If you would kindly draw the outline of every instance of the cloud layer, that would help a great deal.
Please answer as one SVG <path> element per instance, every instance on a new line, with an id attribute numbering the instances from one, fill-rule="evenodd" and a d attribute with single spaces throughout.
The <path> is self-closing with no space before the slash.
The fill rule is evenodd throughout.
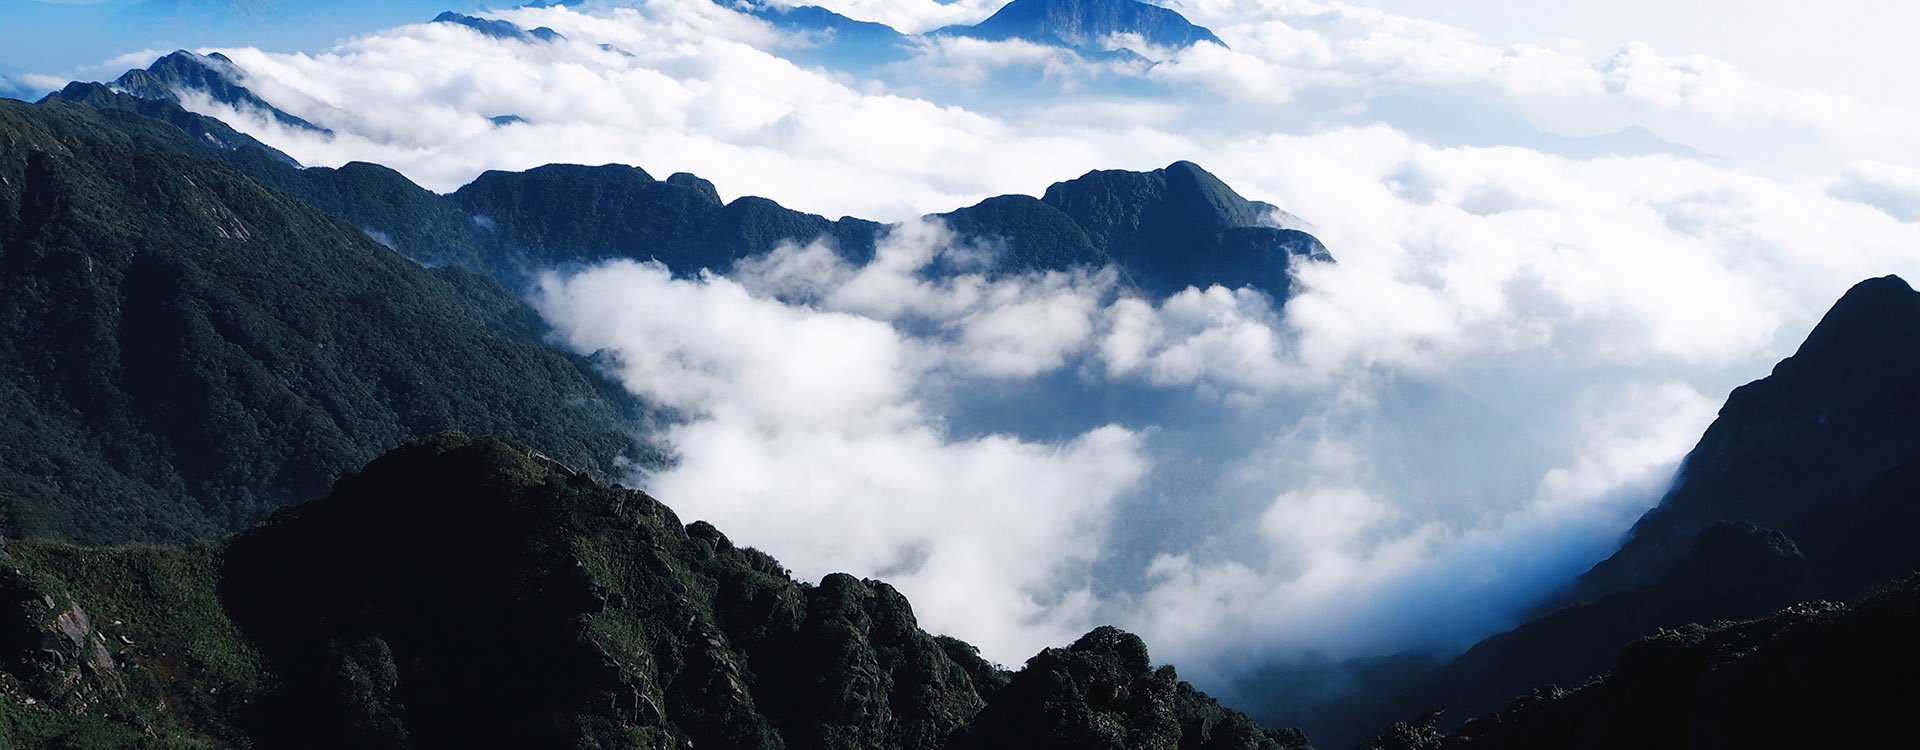
<path id="1" fill-rule="evenodd" d="M 1231 44 L 1160 52 L 1161 65 L 1113 66 L 1022 44 L 928 42 L 913 60 L 867 74 L 804 68 L 781 56 L 808 42 L 704 0 L 498 12 L 567 35 L 555 45 L 494 40 L 448 24 L 399 27 L 310 55 L 227 49 L 264 99 L 340 134 L 325 140 L 195 101 L 308 163 L 385 162 L 436 189 L 451 189 L 483 170 L 556 162 L 632 162 L 657 173 L 688 171 L 810 211 L 902 221 L 871 265 L 851 267 L 825 246 L 787 246 L 720 276 L 676 280 L 657 267 L 621 263 L 545 280 L 535 296 L 569 347 L 612 353 L 629 388 L 684 415 L 667 435 L 681 463 L 645 481 L 664 500 L 811 575 L 842 569 L 899 582 L 930 627 L 975 641 L 1008 664 L 1107 620 L 1144 633 L 1157 653 L 1214 687 L 1259 658 L 1368 655 L 1409 647 L 1454 648 L 1509 621 L 1545 589 L 1593 561 L 1650 502 L 1729 388 L 1765 373 L 1853 281 L 1891 271 L 1920 277 L 1920 202 L 1910 145 L 1887 145 L 1913 118 L 1836 95 L 1769 85 L 1713 60 L 1634 46 L 1602 56 L 1554 44 L 1490 46 L 1453 27 L 1340 4 L 1282 0 L 1187 0 L 1173 4 Z M 1157 168 L 1180 158 L 1202 163 L 1245 193 L 1305 217 L 1341 262 L 1302 268 L 1297 298 L 1280 303 L 1248 290 L 1190 289 L 1160 300 L 1130 297 L 1101 270 L 1011 277 L 929 274 L 930 262 L 989 251 L 914 217 L 1105 168 Z M 1635 125 L 1731 159 L 1696 158 L 1676 143 L 1576 138 Z M 914 28 L 984 6 L 888 3 Z"/>

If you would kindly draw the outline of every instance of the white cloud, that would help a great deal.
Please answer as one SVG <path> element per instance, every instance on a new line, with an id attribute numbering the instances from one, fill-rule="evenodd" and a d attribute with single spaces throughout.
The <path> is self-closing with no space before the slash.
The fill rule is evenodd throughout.
<path id="1" fill-rule="evenodd" d="M 921 33 L 951 25 L 971 25 L 986 19 L 1006 4 L 1006 0 L 772 0 L 772 4 L 790 7 L 808 5 L 822 7 L 853 19 L 882 23 L 905 33 Z"/>
<path id="2" fill-rule="evenodd" d="M 1465 638 L 1501 625 L 1535 593 L 1605 550 L 1733 385 L 1765 373 L 1853 281 L 1894 271 L 1920 278 L 1912 154 L 1891 146 L 1852 166 L 1784 176 L 1742 163 L 1655 156 L 1573 159 L 1520 147 L 1455 147 L 1414 136 L 1422 120 L 1542 107 L 1617 126 L 1658 114 L 1662 132 L 1702 133 L 1739 149 L 1748 130 L 1791 129 L 1793 153 L 1872 148 L 1904 115 L 1754 81 L 1714 61 L 1631 48 L 1607 60 L 1562 43 L 1490 46 L 1455 28 L 1337 4 L 1281 0 L 1190 0 L 1176 4 L 1233 45 L 1195 47 L 1150 70 L 1137 90 L 1107 85 L 1128 70 L 1087 68 L 1032 45 L 932 44 L 922 59 L 866 81 L 786 62 L 779 32 L 704 0 L 654 0 L 632 8 L 522 9 L 499 14 L 568 35 L 556 46 L 501 43 L 448 27 L 405 26 L 309 55 L 230 50 L 262 97 L 341 134 L 326 141 L 240 118 L 242 126 L 307 162 L 382 161 L 439 190 L 486 170 L 560 162 L 633 162 L 657 173 L 688 171 L 810 211 L 902 221 L 869 265 L 854 268 L 823 245 L 786 246 L 723 277 L 675 281 L 660 269 L 622 263 L 546 283 L 541 304 L 578 350 L 612 349 L 629 388 L 687 414 L 667 435 L 683 462 L 649 482 L 664 500 L 811 575 L 843 568 L 900 582 L 931 627 L 977 641 L 1010 663 L 1097 620 L 1118 620 L 1205 681 L 1230 668 L 1224 655 L 1309 650 L 1351 655 Z M 914 218 L 1102 168 L 1157 168 L 1177 159 L 1198 161 L 1241 190 L 1308 219 L 1341 262 L 1300 268 L 1299 295 L 1280 308 L 1249 290 L 1193 289 L 1157 301 L 1123 296 L 1112 273 L 930 275 L 995 250 Z M 1001 71 L 1063 69 L 1045 96 L 982 96 Z M 937 93 L 954 82 L 980 82 L 963 109 Z M 1433 612 L 1481 614 L 1430 629 Z M 528 122 L 498 129 L 484 118 L 505 113 Z M 912 3 L 923 24 L 950 10 Z"/>
<path id="3" fill-rule="evenodd" d="M 1920 222 L 1920 170 L 1866 161 L 1850 164 L 1829 186 L 1828 193 L 1834 197 L 1871 206 L 1896 219 L 1907 222 Z"/>
<path id="4" fill-rule="evenodd" d="M 648 485 L 686 517 L 710 520 L 745 544 L 767 545 L 787 564 L 811 577 L 838 570 L 885 577 L 909 595 L 929 627 L 963 633 L 996 658 L 1012 661 L 1039 644 L 1058 642 L 1090 627 L 1084 570 L 1098 553 L 1112 500 L 1138 480 L 1148 465 L 1138 436 L 1122 427 L 1099 427 L 1055 445 L 1035 443 L 1008 436 L 948 437 L 917 397 L 935 362 L 910 356 L 917 343 L 883 320 L 780 303 L 718 276 L 677 282 L 660 266 L 616 262 L 565 278 L 549 276 L 542 282 L 537 304 L 573 349 L 613 353 L 620 378 L 631 390 L 688 414 L 663 436 L 680 457 L 675 467 L 649 478 Z M 973 352 L 974 327 L 964 326 L 960 359 L 992 366 L 1023 352 Z"/>

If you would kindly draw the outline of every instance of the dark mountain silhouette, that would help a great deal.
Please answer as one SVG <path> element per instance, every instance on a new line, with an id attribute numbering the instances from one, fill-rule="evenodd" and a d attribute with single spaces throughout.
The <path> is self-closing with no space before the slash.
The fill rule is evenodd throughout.
<path id="1" fill-rule="evenodd" d="M 662 262 L 679 274 L 692 274 L 704 269 L 727 270 L 736 259 L 768 252 L 783 243 L 831 239 L 842 252 L 857 262 L 869 259 L 880 224 L 848 218 L 837 221 L 784 208 L 765 198 L 745 197 L 723 204 L 711 183 L 684 172 L 660 181 L 637 167 L 550 165 L 518 173 L 487 172 L 449 197 L 469 216 L 484 254 L 476 264 L 508 277 L 517 270 L 624 257 Z"/>
<path id="2" fill-rule="evenodd" d="M 544 346 L 511 295 L 490 281 L 456 269 L 429 271 L 373 242 L 365 234 L 204 156 L 215 152 L 172 125 L 125 111 L 96 109 L 56 99 L 37 105 L 0 101 L 0 264 L 0 468 L 0 524 L 7 535 L 52 535 L 88 541 L 152 541 L 223 535 L 324 491 L 335 478 L 405 437 L 459 427 L 538 438 L 569 463 L 600 472 L 631 453 L 635 404 L 587 361 Z"/>
<path id="3" fill-rule="evenodd" d="M 1004 195 L 955 212 L 935 215 L 964 237 L 992 240 L 1009 248 L 988 270 L 1009 273 L 1116 265 L 1141 291 L 1160 297 L 1191 285 L 1256 286 L 1283 300 L 1290 291 L 1289 269 L 1294 261 L 1331 261 L 1326 249 L 1307 233 L 1265 226 L 1281 214 L 1271 206 L 1246 200 L 1196 165 L 1183 162 L 1151 173 L 1099 172 L 1049 188 L 1044 199 Z M 516 269 L 625 257 L 663 262 L 678 273 L 728 269 L 735 260 L 767 252 L 783 243 L 828 240 L 852 263 L 870 260 L 884 226 L 848 217 L 833 221 L 751 196 L 722 204 L 710 182 L 683 173 L 661 181 L 635 167 L 552 165 L 518 173 L 488 172 L 450 196 L 474 220 L 481 257 L 470 262 L 509 279 Z"/>
<path id="4" fill-rule="evenodd" d="M 1920 626 L 1920 578 L 1910 578 L 1873 589 L 1850 607 L 1822 601 L 1797 604 L 1753 621 L 1662 629 L 1629 645 L 1620 655 L 1611 673 L 1571 691 L 1547 685 L 1520 697 L 1501 711 L 1473 719 L 1448 736 L 1437 730 L 1438 716 L 1396 726 L 1368 747 L 1419 750 L 1450 748 L 1551 750 L 1581 748 L 1880 747 L 1897 745 L 1912 733 L 1912 707 L 1920 704 L 1920 650 L 1912 636 Z"/>
<path id="5" fill-rule="evenodd" d="M 984 662 L 969 644 L 921 631 L 907 601 L 885 583 L 832 574 L 815 586 L 793 581 L 778 562 L 699 521 L 685 526 L 670 509 L 642 493 L 596 483 L 517 443 L 449 434 L 403 446 L 341 481 L 328 497 L 282 514 L 224 547 L 86 549 L 55 542 L 14 542 L 0 556 L 0 737 L 23 746 L 155 737 L 174 747 L 379 748 L 561 747 L 894 748 L 1051 747 L 1304 748 L 1298 733 L 1263 730 L 1152 663 L 1139 638 L 1103 627 L 1065 649 L 1048 649 L 1011 674 Z"/>
<path id="6" fill-rule="evenodd" d="M 1779 529 L 1816 554 L 1850 555 L 1856 546 L 1847 533 L 1832 534 L 1836 513 L 1858 511 L 1857 499 L 1867 483 L 1896 466 L 1920 460 L 1920 297 L 1900 278 L 1890 276 L 1857 284 L 1831 309 L 1794 355 L 1778 364 L 1769 377 L 1736 389 L 1681 469 L 1681 480 L 1658 507 L 1637 522 L 1623 548 L 1583 577 L 1577 590 L 1580 599 L 1643 586 L 1665 573 L 1703 527 L 1722 520 L 1743 520 Z"/>
<path id="7" fill-rule="evenodd" d="M 1175 11 L 1136 0 L 1014 0 L 987 19 L 975 25 L 944 28 L 935 33 L 999 41 L 1014 39 L 1091 51 L 1103 51 L 1107 39 L 1122 34 L 1134 34 L 1155 47 L 1179 49 L 1203 42 L 1225 46 L 1210 30 L 1193 24 Z"/>
<path id="8" fill-rule="evenodd" d="M 1286 299 L 1290 288 L 1288 270 L 1295 260 L 1332 261 L 1332 257 L 1317 239 L 1301 231 L 1277 228 L 1273 222 L 1295 220 L 1271 205 L 1246 200 L 1212 174 L 1189 162 L 1179 162 L 1154 172 L 1099 171 L 1049 187 L 1041 201 L 1063 212 L 1085 231 L 1093 245 L 1108 254 L 1143 289 L 1154 294 L 1166 294 L 1191 285 L 1255 286 L 1270 291 L 1276 299 Z"/>
<path id="9" fill-rule="evenodd" d="M 1679 480 L 1661 504 L 1642 518 L 1621 550 L 1580 579 L 1571 603 L 1541 615 L 1512 630 L 1490 637 L 1446 665 L 1408 677 L 1403 672 L 1381 680 L 1355 704 L 1358 712 L 1309 728 L 1334 746 L 1350 744 L 1388 721 L 1446 706 L 1449 714 L 1434 723 L 1438 730 L 1494 710 L 1539 685 L 1577 686 L 1608 670 L 1622 647 L 1652 632 L 1695 623 L 1758 618 L 1799 601 L 1856 598 L 1869 588 L 1920 569 L 1920 550 L 1910 542 L 1920 531 L 1920 346 L 1920 296 L 1897 276 L 1862 281 L 1837 302 L 1793 356 L 1779 363 L 1769 377 L 1736 389 L 1683 465 Z"/>

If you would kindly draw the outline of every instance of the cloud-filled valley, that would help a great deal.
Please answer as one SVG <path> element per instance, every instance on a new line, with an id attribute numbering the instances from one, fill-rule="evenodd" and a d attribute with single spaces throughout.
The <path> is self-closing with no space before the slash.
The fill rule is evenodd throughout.
<path id="1" fill-rule="evenodd" d="M 1106 621 L 1134 630 L 1203 687 L 1225 689 L 1261 663 L 1456 649 L 1505 626 L 1610 550 L 1635 517 L 1654 503 L 1730 388 L 1768 373 L 1847 286 L 1870 275 L 1920 275 L 1920 156 L 1903 139 L 1916 115 L 1836 94 L 1771 85 L 1720 61 L 1637 46 L 1598 55 L 1553 44 L 1488 46 L 1461 29 L 1357 6 L 1289 0 L 1184 0 L 1168 3 L 1227 42 L 1107 60 L 1022 42 L 914 38 L 904 60 L 848 71 L 804 66 L 788 58 L 824 41 L 703 0 L 654 0 L 489 12 L 526 28 L 551 27 L 565 38 L 548 44 L 492 38 L 452 24 L 417 24 L 353 38 L 314 54 L 224 48 L 262 99 L 333 132 L 322 136 L 191 94 L 185 101 L 313 166 L 375 161 L 446 192 L 490 169 L 615 162 L 709 177 L 728 198 L 760 194 L 801 210 L 894 222 L 870 262 L 854 262 L 825 243 L 795 244 L 697 276 L 629 260 L 547 272 L 528 294 L 568 349 L 603 353 L 625 387 L 675 415 L 661 435 L 677 463 L 635 479 L 689 518 L 706 518 L 812 579 L 836 570 L 889 579 L 910 597 L 926 627 L 965 638 L 1009 665 Z M 922 216 L 1006 193 L 1032 194 L 1093 169 L 1158 169 L 1181 159 L 1199 163 L 1249 198 L 1273 203 L 1304 221 L 1337 261 L 1294 265 L 1292 298 L 1218 286 L 1144 295 L 1111 268 L 1019 273 L 986 270 L 999 247 Z M 914 32 L 983 19 L 994 3 L 836 3 L 830 9 Z"/>

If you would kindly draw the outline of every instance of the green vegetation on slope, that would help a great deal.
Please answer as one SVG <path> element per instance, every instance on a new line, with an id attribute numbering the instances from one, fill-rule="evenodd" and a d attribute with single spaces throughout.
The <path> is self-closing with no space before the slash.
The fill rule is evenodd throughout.
<path id="1" fill-rule="evenodd" d="M 516 443 L 450 433 L 403 446 L 341 481 L 329 497 L 281 513 L 216 552 L 209 547 L 92 550 L 61 544 L 16 544 L 2 630 L 18 633 L 1 662 L 0 731 L 36 743 L 63 735 L 86 747 L 452 748 L 489 747 L 668 748 L 832 748 L 1061 747 L 1276 748 L 1301 744 L 1297 736 L 1265 732 L 1176 679 L 1171 667 L 1152 668 L 1138 638 L 1104 627 L 1067 649 L 1049 649 L 1012 675 L 983 662 L 969 645 L 921 631 L 906 600 L 885 584 L 836 574 L 815 585 L 799 583 L 765 553 L 735 546 L 708 523 L 682 524 L 672 511 L 642 493 L 598 483 Z M 84 611 L 93 617 L 88 631 L 70 640 L 59 616 Z M 73 643 L 59 659 L 35 649 L 42 643 Z M 92 651 L 124 634 L 139 645 Z"/>
<path id="2" fill-rule="evenodd" d="M 71 747 L 212 748 L 249 746 L 244 733 L 230 721 L 267 685 L 260 656 L 231 622 L 216 594 L 220 562 L 218 547 L 203 543 L 185 547 L 141 547 L 89 548 L 55 541 L 14 541 L 0 553 L 0 747 Z"/>
<path id="3" fill-rule="evenodd" d="M 8 537 L 50 535 L 90 542 L 159 541 L 222 536 L 324 491 L 335 478 L 409 436 L 455 428 L 504 433 L 540 442 L 569 464 L 602 472 L 632 448 L 630 401 L 601 380 L 589 363 L 532 341 L 524 325 L 504 330 L 486 324 L 513 319 L 493 282 L 431 273 L 346 226 L 217 162 L 188 156 L 200 147 L 174 126 L 129 112 L 103 111 L 54 99 L 40 105 L 0 102 L 0 449 L 0 528 Z"/>

